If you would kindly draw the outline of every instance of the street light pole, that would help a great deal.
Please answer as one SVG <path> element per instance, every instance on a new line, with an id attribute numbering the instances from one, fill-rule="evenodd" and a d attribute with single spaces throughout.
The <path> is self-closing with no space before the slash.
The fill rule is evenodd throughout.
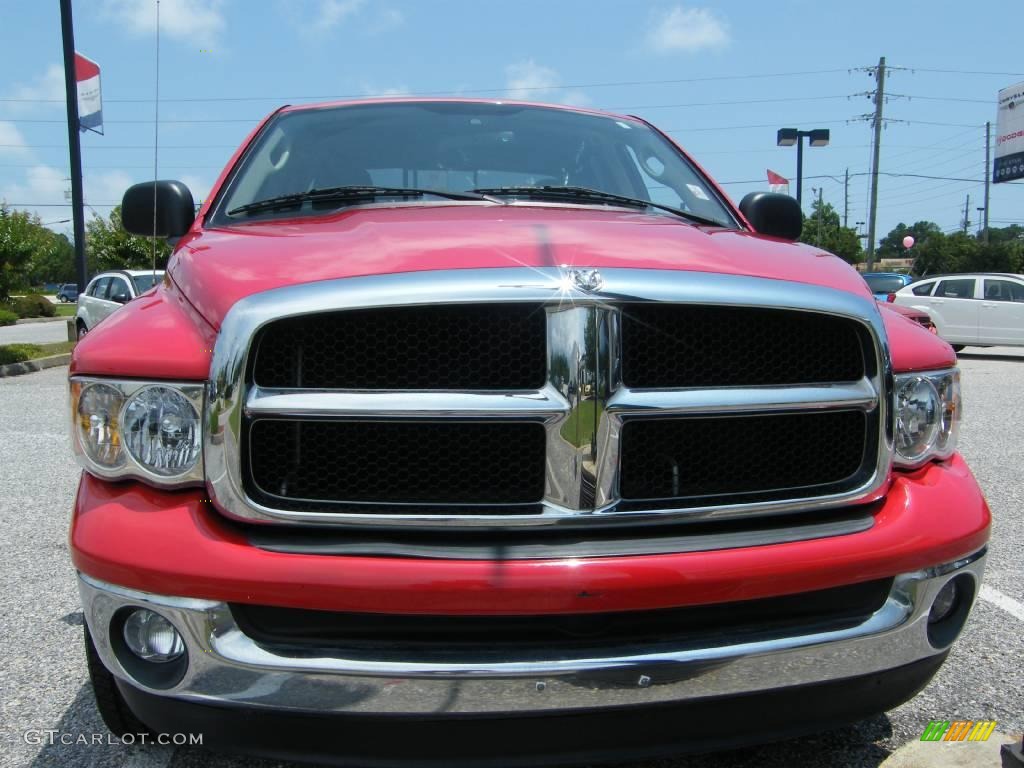
<path id="1" fill-rule="evenodd" d="M 803 166 L 803 138 L 798 133 L 797 148 L 797 201 L 802 210 L 802 188 Z"/>
<path id="2" fill-rule="evenodd" d="M 76 274 L 79 292 L 84 292 L 87 279 L 83 201 L 83 194 L 79 124 L 77 82 L 75 70 L 75 59 L 73 25 L 71 0 L 61 0 L 60 4 L 65 80 L 65 90 L 70 169 L 72 215 Z"/>
<path id="3" fill-rule="evenodd" d="M 831 132 L 827 129 L 815 129 L 807 131 L 791 128 L 782 128 L 777 131 L 777 146 L 797 146 L 797 202 L 802 206 L 803 149 L 803 139 L 808 137 L 810 146 L 815 147 L 828 146 Z"/>

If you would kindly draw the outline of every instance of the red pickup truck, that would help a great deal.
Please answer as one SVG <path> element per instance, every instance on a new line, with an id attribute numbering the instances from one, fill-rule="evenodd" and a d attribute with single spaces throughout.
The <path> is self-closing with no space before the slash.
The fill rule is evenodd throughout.
<path id="1" fill-rule="evenodd" d="M 784 737 L 864 718 L 908 700 L 934 676 L 963 628 L 982 579 L 991 515 L 956 446 L 961 407 L 959 376 L 951 347 L 919 325 L 876 303 L 861 277 L 839 258 L 798 242 L 802 213 L 790 197 L 752 192 L 737 207 L 672 139 L 641 119 L 580 109 L 484 100 L 393 99 L 280 108 L 265 119 L 231 159 L 197 214 L 186 186 L 165 180 L 128 189 L 121 214 L 128 231 L 178 238 L 163 282 L 97 327 L 75 348 L 70 377 L 73 446 L 83 469 L 69 537 L 86 619 L 86 654 L 99 710 L 113 732 L 202 733 L 208 747 L 367 765 L 564 763 L 703 750 Z"/>

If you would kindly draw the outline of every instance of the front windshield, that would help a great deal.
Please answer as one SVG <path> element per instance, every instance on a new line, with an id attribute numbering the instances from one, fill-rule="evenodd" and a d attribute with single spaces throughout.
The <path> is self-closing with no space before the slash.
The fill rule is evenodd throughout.
<path id="1" fill-rule="evenodd" d="M 288 111 L 273 119 L 241 161 L 213 218 L 222 223 L 270 217 L 321 214 L 330 212 L 311 202 L 302 207 L 228 215 L 243 206 L 276 197 L 341 186 L 385 186 L 460 193 L 480 188 L 523 187 L 580 187 L 666 205 L 734 228 L 736 221 L 705 180 L 669 142 L 641 122 L 551 108 L 500 104 L 445 102 L 396 102 Z M 404 198 L 401 204 L 420 205 L 426 198 Z M 332 209 L 354 203 L 337 202 Z"/>

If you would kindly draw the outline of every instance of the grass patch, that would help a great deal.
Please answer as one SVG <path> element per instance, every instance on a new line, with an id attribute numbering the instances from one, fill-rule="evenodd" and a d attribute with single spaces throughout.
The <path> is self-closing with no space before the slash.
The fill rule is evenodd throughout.
<path id="1" fill-rule="evenodd" d="M 0 345 L 0 364 L 7 364 L 21 362 L 70 352 L 74 348 L 75 342 L 57 342 L 44 344 L 16 344 Z"/>
<path id="2" fill-rule="evenodd" d="M 73 317 L 76 315 L 77 307 L 77 303 L 70 303 L 66 304 L 61 304 L 55 305 L 56 312 L 56 316 L 61 317 Z"/>
<path id="3" fill-rule="evenodd" d="M 560 429 L 561 436 L 569 443 L 578 447 L 590 444 L 594 436 L 596 413 L 596 403 L 592 400 L 584 400 L 579 405 L 577 409 L 571 413 L 569 417 Z"/>

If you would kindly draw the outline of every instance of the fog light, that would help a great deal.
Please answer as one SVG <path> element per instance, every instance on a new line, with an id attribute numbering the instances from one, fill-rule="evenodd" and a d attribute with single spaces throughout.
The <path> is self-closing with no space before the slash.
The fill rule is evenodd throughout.
<path id="1" fill-rule="evenodd" d="M 956 607 L 959 595 L 955 579 L 946 583 L 942 588 L 936 597 L 931 608 L 928 619 L 929 623 L 933 624 L 941 621 L 950 615 Z"/>
<path id="2" fill-rule="evenodd" d="M 124 623 L 123 634 L 125 642 L 129 650 L 140 658 L 151 662 L 164 663 L 173 661 L 181 657 L 185 651 L 183 639 L 171 623 L 161 615 L 147 609 L 140 608 L 133 611 Z"/>

